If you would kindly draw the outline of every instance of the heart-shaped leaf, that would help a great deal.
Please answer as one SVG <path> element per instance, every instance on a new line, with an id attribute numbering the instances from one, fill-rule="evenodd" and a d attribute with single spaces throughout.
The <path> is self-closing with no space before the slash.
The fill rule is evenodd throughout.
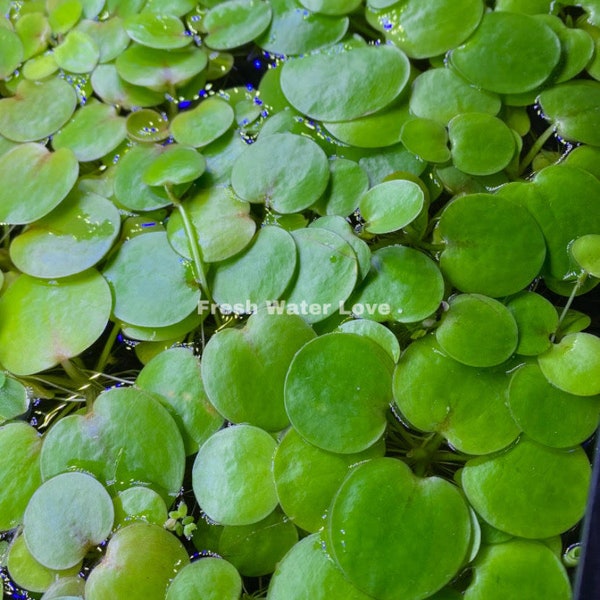
<path id="1" fill-rule="evenodd" d="M 167 500 L 178 494 L 182 483 L 185 458 L 183 442 L 176 424 L 165 407 L 149 393 L 133 388 L 113 388 L 102 393 L 96 400 L 92 411 L 85 415 L 71 415 L 58 421 L 45 438 L 41 460 L 41 469 L 45 479 L 74 468 L 87 470 L 95 475 L 100 481 L 112 486 L 117 490 L 127 489 L 134 484 L 142 484 L 150 486 Z M 138 435 L 131 435 L 134 430 L 138 430 Z"/>
<path id="2" fill-rule="evenodd" d="M 103 485 L 90 475 L 80 472 L 61 473 L 44 482 L 33 495 L 24 513 L 24 537 L 28 548 L 36 560 L 49 569 L 67 569 L 79 563 L 89 550 L 107 538 L 112 528 L 114 516 L 113 504 L 109 495 Z"/>
<path id="3" fill-rule="evenodd" d="M 307 342 L 316 336 L 300 316 L 288 314 L 277 314 L 263 308 L 251 316 L 243 329 L 226 329 L 214 335 L 207 344 L 202 357 L 202 376 L 208 397 L 214 406 L 230 421 L 237 423 L 249 423 L 274 432 L 283 429 L 289 422 L 284 406 L 284 380 L 290 363 L 295 353 Z"/>
<path id="4" fill-rule="evenodd" d="M 35 143 L 24 143 L 0 156 L 0 177 L 5 184 L 0 191 L 0 221 L 11 224 L 23 224 L 30 223 L 45 216 L 63 200 L 75 184 L 79 171 L 77 159 L 72 151 L 66 147 L 50 153 L 43 145 Z"/>
<path id="5" fill-rule="evenodd" d="M 413 600 L 424 597 L 448 583 L 456 574 L 466 559 L 471 536 L 471 520 L 468 507 L 459 490 L 450 483 L 437 477 L 418 479 L 403 462 L 392 458 L 378 458 L 359 465 L 345 479 L 332 503 L 327 521 L 327 531 L 331 539 L 330 551 L 335 562 L 351 582 L 366 593 L 382 600 L 392 600 L 400 597 Z"/>
<path id="6" fill-rule="evenodd" d="M 100 337 L 106 326 L 111 309 L 112 301 L 109 288 L 106 282 L 96 271 L 91 270 L 70 278 L 46 281 L 35 279 L 27 275 L 21 275 L 0 299 L 0 362 L 10 371 L 18 375 L 30 375 L 54 366 L 81 353 Z M 30 319 L 31 313 L 37 316 L 35 320 Z"/>
<path id="7" fill-rule="evenodd" d="M 392 396 L 391 383 L 393 364 L 388 354 L 377 344 L 367 337 L 351 333 L 331 333 L 319 337 L 305 344 L 297 353 L 290 365 L 285 382 L 285 406 L 292 425 L 305 440 L 324 450 L 341 453 L 354 453 L 363 451 L 374 444 L 382 435 L 386 426 L 386 412 Z"/>

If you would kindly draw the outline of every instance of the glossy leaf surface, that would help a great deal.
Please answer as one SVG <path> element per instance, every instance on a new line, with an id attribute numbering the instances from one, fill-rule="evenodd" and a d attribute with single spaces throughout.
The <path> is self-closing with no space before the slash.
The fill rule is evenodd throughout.
<path id="1" fill-rule="evenodd" d="M 386 425 L 386 409 L 391 399 L 391 377 L 393 364 L 389 356 L 372 340 L 355 334 L 332 333 L 308 342 L 295 356 L 289 368 L 285 384 L 285 406 L 292 425 L 305 440 L 324 450 L 346 454 L 360 452 L 373 445 L 382 435 Z"/>
<path id="2" fill-rule="evenodd" d="M 112 302 L 107 282 L 95 271 L 91 270 L 72 278 L 46 281 L 36 279 L 27 275 L 21 275 L 0 299 L 0 362 L 13 373 L 19 375 L 29 375 L 51 367 L 84 351 L 100 337 L 108 321 Z M 35 319 L 30 318 L 31 313 L 37 315 Z"/>
<path id="3" fill-rule="evenodd" d="M 89 600 L 102 600 L 108 596 L 117 600 L 164 600 L 169 585 L 172 579 L 189 561 L 186 550 L 178 539 L 163 528 L 153 524 L 138 522 L 125 527 L 112 536 L 109 542 L 104 559 L 94 569 L 87 580 L 85 587 L 85 598 Z"/>
<path id="4" fill-rule="evenodd" d="M 71 415 L 60 420 L 45 438 L 41 460 L 41 469 L 45 479 L 74 468 L 90 471 L 102 482 L 113 485 L 115 490 L 126 489 L 135 484 L 147 484 L 167 500 L 178 493 L 182 482 L 184 466 L 184 446 L 176 424 L 165 407 L 150 394 L 134 388 L 113 388 L 102 393 L 96 400 L 92 411 L 84 415 Z M 134 425 L 142 433 L 137 436 L 130 435 Z"/>
<path id="5" fill-rule="evenodd" d="M 458 450 L 471 454 L 485 454 L 504 449 L 517 438 L 520 430 L 514 421 L 505 403 L 508 378 L 502 369 L 484 369 L 466 366 L 451 358 L 442 351 L 432 335 L 411 344 L 403 354 L 395 370 L 393 383 L 395 401 L 403 416 L 415 427 L 421 430 L 439 432 Z"/>
<path id="6" fill-rule="evenodd" d="M 421 598 L 449 582 L 459 569 L 465 557 L 471 534 L 471 524 L 467 505 L 458 489 L 448 482 L 438 478 L 416 478 L 405 464 L 392 458 L 380 458 L 357 466 L 344 481 L 333 501 L 327 523 L 327 529 L 330 536 L 332 557 L 352 583 L 373 597 L 392 600 L 400 596 L 409 599 Z"/>
<path id="7" fill-rule="evenodd" d="M 177 323 L 187 316 L 198 304 L 200 292 L 193 280 L 190 265 L 184 263 L 168 242 L 166 232 L 152 232 L 134 237 L 121 246 L 120 250 L 105 269 L 103 273 L 111 287 L 115 299 L 113 312 L 116 317 L 134 325 L 149 327 L 161 327 Z"/>
<path id="8" fill-rule="evenodd" d="M 236 423 L 248 423 L 272 431 L 279 431 L 290 423 L 284 406 L 284 380 L 291 361 L 297 351 L 307 342 L 315 337 L 314 333 L 300 316 L 291 314 L 277 314 L 264 308 L 250 316 L 243 329 L 227 329 L 214 335 L 207 344 L 202 357 L 202 377 L 210 402 L 230 421 Z"/>
<path id="9" fill-rule="evenodd" d="M 563 450 L 548 448 L 522 437 L 517 444 L 500 455 L 476 458 L 468 461 L 461 475 L 462 486 L 471 505 L 488 523 L 501 530 L 516 536 L 535 539 L 549 537 L 564 532 L 575 524 L 584 514 L 590 476 L 590 464 L 582 448 Z"/>
<path id="10" fill-rule="evenodd" d="M 357 118 L 374 112 L 390 104 L 400 93 L 408 81 L 409 63 L 404 53 L 392 46 L 359 47 L 348 51 L 335 54 L 317 54 L 294 60 L 284 64 L 281 75 L 281 86 L 284 94 L 293 107 L 313 118 L 326 121 L 343 121 Z"/>
<path id="11" fill-rule="evenodd" d="M 194 493 L 200 505 L 211 520 L 224 525 L 249 525 L 258 522 L 270 514 L 278 503 L 272 471 L 272 459 L 276 446 L 275 440 L 265 431 L 250 425 L 236 425 L 217 432 L 200 448 L 193 465 L 192 480 Z"/>
<path id="12" fill-rule="evenodd" d="M 48 568 L 56 570 L 72 568 L 83 559 L 87 551 L 103 541 L 109 534 L 113 525 L 114 511 L 111 499 L 105 488 L 93 476 L 80 472 L 72 472 L 58 475 L 44 482 L 33 495 L 24 513 L 24 537 L 28 548 L 36 560 Z M 73 520 L 73 512 L 77 515 L 77 519 Z"/>
<path id="13" fill-rule="evenodd" d="M 162 352 L 145 365 L 136 379 L 136 385 L 140 388 L 160 395 L 178 426 L 185 444 L 187 456 L 195 453 L 200 445 L 222 426 L 223 419 L 208 399 L 204 387 L 197 358 L 187 348 L 171 348 Z"/>

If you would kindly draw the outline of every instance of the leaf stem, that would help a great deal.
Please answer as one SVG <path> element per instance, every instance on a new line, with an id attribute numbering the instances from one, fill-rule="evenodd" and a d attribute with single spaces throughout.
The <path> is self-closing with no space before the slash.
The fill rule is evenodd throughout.
<path id="1" fill-rule="evenodd" d="M 175 196 L 170 185 L 164 185 L 165 189 L 169 199 L 177 209 L 181 217 L 192 255 L 196 282 L 199 286 L 202 293 L 209 302 L 211 306 L 215 304 L 214 300 L 210 291 L 206 275 L 204 263 L 202 259 L 196 231 L 187 211 L 183 205 L 182 201 Z M 219 326 L 221 323 L 220 314 L 215 313 L 215 319 Z"/>
<path id="2" fill-rule="evenodd" d="M 415 460 L 414 471 L 416 475 L 421 477 L 425 475 L 438 449 L 445 441 L 443 435 L 436 433 L 425 439 L 421 447 L 414 449 L 406 456 Z"/>
<path id="3" fill-rule="evenodd" d="M 112 349 L 119 333 L 120 327 L 114 322 L 113 325 L 105 344 L 101 354 L 97 362 L 95 367 L 95 371 L 99 372 L 103 371 L 108 361 Z"/>
<path id="4" fill-rule="evenodd" d="M 202 259 L 195 229 L 187 212 L 181 201 L 173 194 L 172 189 L 170 185 L 165 185 L 165 189 L 169 198 L 180 214 L 191 251 L 195 269 L 196 281 L 209 300 L 211 299 L 208 289 L 208 285 L 205 273 L 204 263 Z"/>
<path id="5" fill-rule="evenodd" d="M 556 330 L 551 338 L 551 342 L 554 343 L 557 335 L 564 320 L 578 292 L 586 281 L 588 274 L 586 271 L 582 271 L 578 277 L 573 287 L 573 289 L 561 313 Z"/>
<path id="6" fill-rule="evenodd" d="M 540 135 L 519 164 L 518 170 L 518 174 L 522 175 L 525 170 L 530 164 L 541 149 L 548 140 L 555 132 L 555 126 L 551 125 Z"/>
<path id="7" fill-rule="evenodd" d="M 94 400 L 97 395 L 97 390 L 95 391 L 92 387 L 92 383 L 72 361 L 68 359 L 63 359 L 60 364 L 71 380 L 78 386 L 78 391 L 82 392 L 82 394 L 85 398 L 86 406 L 89 413 L 92 409 Z"/>

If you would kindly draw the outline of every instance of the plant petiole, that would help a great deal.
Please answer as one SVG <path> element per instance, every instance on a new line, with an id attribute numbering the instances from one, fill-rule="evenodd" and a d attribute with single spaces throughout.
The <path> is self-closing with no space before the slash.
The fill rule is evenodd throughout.
<path id="1" fill-rule="evenodd" d="M 537 139 L 519 164 L 518 171 L 518 175 L 521 176 L 547 141 L 555 132 L 555 126 L 552 125 L 546 129 Z"/>

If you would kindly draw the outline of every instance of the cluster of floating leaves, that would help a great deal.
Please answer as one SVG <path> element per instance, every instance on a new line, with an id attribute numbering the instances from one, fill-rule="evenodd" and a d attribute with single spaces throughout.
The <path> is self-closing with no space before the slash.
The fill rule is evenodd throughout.
<path id="1" fill-rule="evenodd" d="M 251 594 L 273 600 L 571 598 L 570 580 L 561 560 L 561 535 L 577 526 L 585 511 L 591 465 L 582 445 L 598 427 L 600 411 L 600 338 L 587 331 L 591 319 L 570 306 L 600 281 L 600 10 L 596 1 L 504 0 L 165 0 L 0 0 L 0 221 L 3 225 L 0 279 L 0 529 L 9 541 L 1 565 L 16 585 L 45 599 L 238 600 Z M 127 380 L 109 377 L 119 339 L 134 348 L 138 366 Z M 33 397 L 54 401 L 42 424 L 29 419 Z"/>

